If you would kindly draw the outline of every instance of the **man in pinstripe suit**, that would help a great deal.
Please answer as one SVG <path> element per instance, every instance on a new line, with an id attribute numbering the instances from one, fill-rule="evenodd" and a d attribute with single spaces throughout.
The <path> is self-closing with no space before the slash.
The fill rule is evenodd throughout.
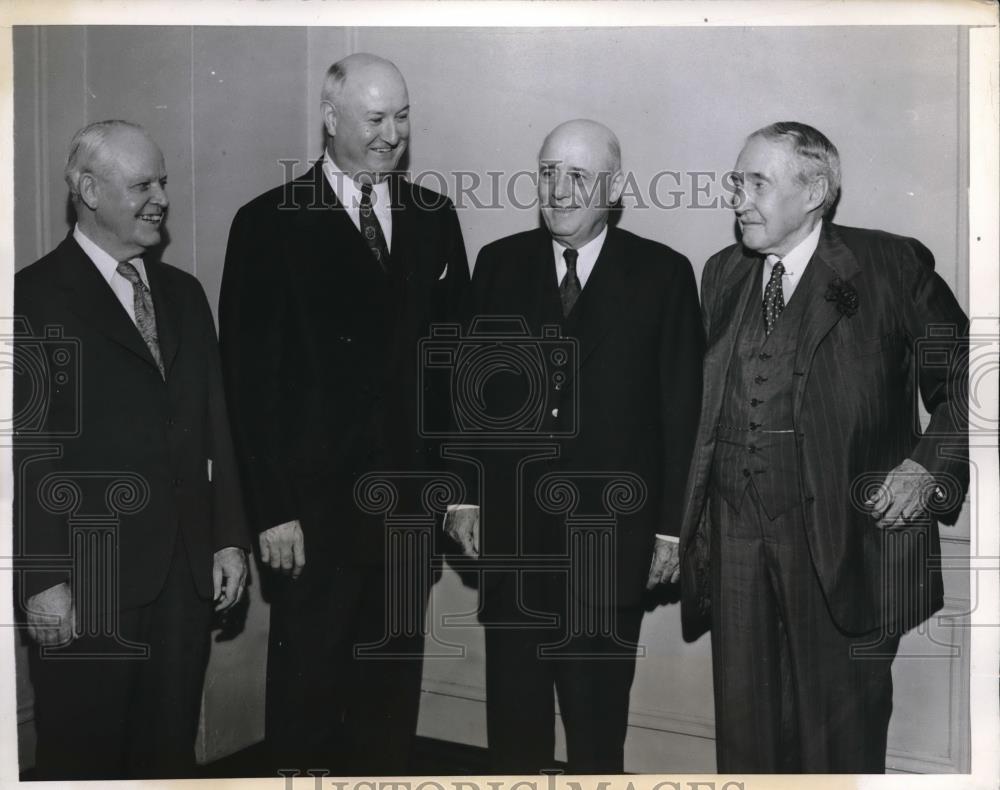
<path id="1" fill-rule="evenodd" d="M 707 337 L 703 411 L 688 485 L 681 536 L 681 568 L 686 626 L 711 617 L 719 772 L 884 773 L 886 737 L 892 706 L 891 665 L 902 633 L 942 607 L 938 521 L 957 516 L 968 480 L 967 408 L 962 375 L 969 321 L 934 268 L 933 256 L 920 242 L 879 231 L 840 227 L 825 219 L 840 194 L 839 152 L 822 133 L 801 123 L 777 123 L 750 134 L 736 164 L 734 204 L 742 241 L 714 255 L 705 266 L 701 302 Z M 922 431 L 918 415 L 917 390 L 931 419 Z"/>

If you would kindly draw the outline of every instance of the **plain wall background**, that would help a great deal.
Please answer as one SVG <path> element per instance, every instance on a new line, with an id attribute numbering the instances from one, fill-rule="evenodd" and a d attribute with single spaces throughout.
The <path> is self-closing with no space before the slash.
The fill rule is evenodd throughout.
<path id="1" fill-rule="evenodd" d="M 844 190 L 836 221 L 917 236 L 933 251 L 943 276 L 968 305 L 966 52 L 966 34 L 957 28 L 636 28 L 571 29 L 108 27 L 15 27 L 15 256 L 18 269 L 53 248 L 68 230 L 62 169 L 71 135 L 86 122 L 118 116 L 143 123 L 164 150 L 169 176 L 169 244 L 163 259 L 198 276 L 213 306 L 217 301 L 229 224 L 238 206 L 284 179 L 293 160 L 298 173 L 323 150 L 318 95 L 327 66 L 350 51 L 372 51 L 396 61 L 408 81 L 412 108 L 409 169 L 456 196 L 456 171 L 511 174 L 533 170 L 540 141 L 552 126 L 571 117 L 595 117 L 619 133 L 625 166 L 642 190 L 662 171 L 721 173 L 732 167 L 746 133 L 775 120 L 802 120 L 822 129 L 841 150 Z M 707 637 L 690 646 L 680 640 L 676 605 L 648 615 L 643 632 L 649 655 L 640 661 L 634 690 L 627 762 L 629 771 L 713 770 L 711 660 Z M 944 624 L 908 636 L 902 650 L 922 657 L 896 661 L 896 709 L 890 734 L 890 765 L 907 771 L 962 770 L 968 761 L 966 632 Z M 440 627 L 440 615 L 474 610 L 475 595 L 448 573 L 433 594 L 432 624 L 444 642 L 466 644 L 465 658 L 427 661 L 421 733 L 480 745 L 485 742 L 481 632 L 469 617 L 464 628 Z M 236 640 L 215 643 L 205 699 L 201 752 L 207 758 L 226 754 L 260 738 L 267 609 L 254 588 L 246 630 Z M 698 197 L 688 174 L 661 181 L 661 190 L 682 190 L 682 209 L 637 208 L 627 200 L 620 225 L 687 254 L 699 275 L 707 256 L 733 240 L 733 213 L 725 208 L 691 208 L 723 194 L 717 186 Z M 466 206 L 458 208 L 470 260 L 487 241 L 537 224 L 535 208 Z M 963 613 L 970 599 L 963 573 L 946 579 L 947 613 Z M 968 517 L 945 531 L 946 554 L 967 554 Z M 18 684 L 24 756 L 30 755 L 30 687 Z M 524 179 L 518 196 L 532 192 Z"/>

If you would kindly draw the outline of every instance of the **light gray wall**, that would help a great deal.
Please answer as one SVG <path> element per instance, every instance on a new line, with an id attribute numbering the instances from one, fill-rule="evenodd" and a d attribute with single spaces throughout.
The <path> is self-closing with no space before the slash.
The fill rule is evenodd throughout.
<path id="1" fill-rule="evenodd" d="M 625 162 L 643 193 L 659 171 L 722 173 L 733 165 L 744 135 L 773 120 L 803 120 L 825 131 L 839 147 L 844 163 L 844 194 L 836 221 L 917 236 L 935 253 L 940 271 L 967 305 L 965 34 L 956 28 L 694 29 L 500 29 L 15 27 L 15 256 L 20 268 L 53 247 L 67 232 L 62 166 L 71 134 L 87 121 L 120 116 L 146 124 L 165 152 L 171 201 L 167 261 L 199 276 L 213 306 L 217 301 L 229 223 L 239 205 L 283 179 L 282 159 L 304 162 L 322 152 L 318 94 L 327 65 L 351 51 L 373 51 L 395 60 L 407 78 L 413 108 L 410 168 L 414 174 L 443 173 L 446 190 L 456 197 L 456 171 L 500 171 L 503 186 L 515 172 L 532 169 L 541 140 L 552 125 L 572 117 L 595 117 L 618 131 Z M 634 689 L 627 767 L 631 771 L 711 770 L 714 766 L 710 652 L 707 637 L 690 646 L 680 639 L 677 606 L 648 615 L 642 632 L 648 656 L 640 661 Z M 967 767 L 967 636 L 946 623 L 908 637 L 896 666 L 896 709 L 890 735 L 890 766 L 907 771 L 949 771 Z M 435 590 L 431 618 L 442 642 L 467 644 L 465 658 L 428 660 L 420 727 L 424 735 L 484 744 L 482 634 L 471 619 L 467 628 L 440 627 L 442 614 L 474 610 L 475 596 L 448 572 Z M 213 645 L 200 747 L 205 759 L 226 754 L 261 737 L 266 609 L 254 588 L 247 630 L 237 640 Z M 733 240 L 731 211 L 691 206 L 723 195 L 717 186 L 696 197 L 687 174 L 679 182 L 661 176 L 661 198 L 671 188 L 683 191 L 680 209 L 641 208 L 626 200 L 621 226 L 670 245 L 689 257 L 698 273 L 709 254 Z M 491 239 L 535 225 L 536 209 L 506 206 L 459 209 L 470 259 Z M 969 596 L 964 573 L 952 573 L 946 583 L 947 613 L 964 612 Z M 962 556 L 968 551 L 968 518 L 945 532 L 945 553 Z M 30 687 L 19 685 L 25 752 L 30 752 Z M 523 178 L 516 195 L 525 199 L 531 190 Z"/>

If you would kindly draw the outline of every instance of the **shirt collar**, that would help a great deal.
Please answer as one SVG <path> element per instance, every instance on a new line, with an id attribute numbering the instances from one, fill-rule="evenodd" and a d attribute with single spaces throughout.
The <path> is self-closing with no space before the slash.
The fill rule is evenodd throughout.
<path id="1" fill-rule="evenodd" d="M 338 199 L 345 208 L 357 209 L 360 205 L 361 191 L 358 184 L 338 167 L 331 155 L 326 150 L 323 157 L 323 170 L 328 182 L 335 193 Z M 390 198 L 389 189 L 389 181 L 387 179 L 372 185 L 375 196 L 373 203 L 373 209 L 377 211 L 388 207 Z"/>
<path id="2" fill-rule="evenodd" d="M 781 260 L 786 274 L 790 276 L 795 276 L 803 271 L 817 249 L 823 224 L 821 219 L 809 234 L 785 256 L 769 255 L 765 258 L 770 267 L 779 260 Z"/>
<path id="3" fill-rule="evenodd" d="M 74 227 L 73 238 L 96 267 L 106 282 L 110 283 L 113 276 L 117 273 L 118 261 L 85 234 L 77 223 Z M 136 257 L 129 260 L 135 267 L 143 283 L 149 288 L 148 278 L 142 257 Z"/>
<path id="4" fill-rule="evenodd" d="M 578 256 L 578 267 L 585 262 L 591 264 L 596 261 L 602 248 L 608 232 L 608 227 L 606 224 L 599 234 L 581 247 L 577 248 Z M 553 252 L 557 259 L 563 259 L 563 251 L 569 247 L 562 244 L 553 237 L 552 242 Z"/>

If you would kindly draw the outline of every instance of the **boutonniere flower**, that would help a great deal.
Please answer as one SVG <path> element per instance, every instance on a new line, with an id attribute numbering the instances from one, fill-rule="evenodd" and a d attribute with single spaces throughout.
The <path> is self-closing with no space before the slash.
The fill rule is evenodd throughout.
<path id="1" fill-rule="evenodd" d="M 825 298 L 827 301 L 835 303 L 837 310 L 843 315 L 847 317 L 853 316 L 856 312 L 858 308 L 859 299 L 857 291 L 852 284 L 843 281 L 838 277 L 829 283 Z"/>

